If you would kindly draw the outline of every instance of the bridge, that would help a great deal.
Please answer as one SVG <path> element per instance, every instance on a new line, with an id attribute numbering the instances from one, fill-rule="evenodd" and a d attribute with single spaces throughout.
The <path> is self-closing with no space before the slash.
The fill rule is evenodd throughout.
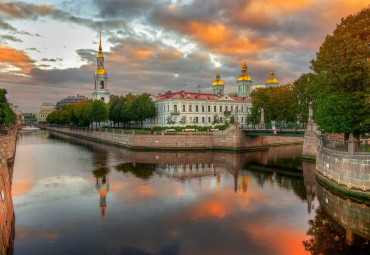
<path id="1" fill-rule="evenodd" d="M 293 123 L 286 123 L 282 124 L 276 124 L 274 125 L 270 124 L 266 124 L 248 125 L 247 127 L 243 128 L 242 129 L 246 135 L 251 136 L 276 136 L 297 137 L 304 137 L 305 133 L 307 130 L 307 124 L 305 123 L 301 124 Z"/>

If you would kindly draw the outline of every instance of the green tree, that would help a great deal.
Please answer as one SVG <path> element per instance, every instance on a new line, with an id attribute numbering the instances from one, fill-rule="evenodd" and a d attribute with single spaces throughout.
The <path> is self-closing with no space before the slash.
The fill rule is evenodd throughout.
<path id="1" fill-rule="evenodd" d="M 6 98 L 7 91 L 4 89 L 0 89 L 0 124 L 8 123 L 11 124 L 15 122 L 16 122 L 16 116 L 12 109 L 11 108 Z"/>
<path id="2" fill-rule="evenodd" d="M 349 133 L 353 133 L 356 137 L 370 130 L 370 102 L 369 98 L 370 90 L 370 63 L 369 59 L 370 53 L 370 7 L 367 7 L 355 15 L 351 15 L 341 21 L 334 31 L 332 36 L 328 34 L 316 55 L 316 60 L 312 60 L 312 68 L 316 75 L 313 83 L 315 94 L 315 101 L 313 106 L 314 112 L 314 119 L 320 130 L 329 133 L 345 133 L 348 138 Z"/>
<path id="3" fill-rule="evenodd" d="M 151 99 L 149 94 L 145 93 L 140 96 L 132 100 L 132 102 L 127 106 L 126 111 L 127 117 L 129 120 L 142 122 L 141 123 L 142 128 L 143 126 L 143 120 L 153 118 L 156 116 L 156 109 L 154 103 Z"/>
<path id="4" fill-rule="evenodd" d="M 182 116 L 179 122 L 181 125 L 187 124 L 186 123 L 187 119 L 186 116 Z"/>
<path id="5" fill-rule="evenodd" d="M 98 122 L 100 126 L 100 122 L 107 120 L 109 116 L 109 110 L 108 106 L 104 101 L 100 100 L 95 100 L 91 103 L 90 108 L 91 120 L 95 122 Z"/>
<path id="6" fill-rule="evenodd" d="M 172 119 L 172 116 L 168 116 L 166 119 L 167 124 L 172 125 L 173 125 L 177 122 Z"/>
<path id="7" fill-rule="evenodd" d="M 74 110 L 74 114 L 78 120 L 78 124 L 83 127 L 85 127 L 89 126 L 90 122 L 92 121 L 91 118 L 91 106 L 90 108 L 91 103 L 87 101 L 82 101 L 78 103 L 77 103 L 75 108 Z"/>
<path id="8" fill-rule="evenodd" d="M 212 124 L 215 125 L 221 122 L 220 121 L 220 120 L 217 114 L 216 113 L 213 117 L 213 119 Z"/>
<path id="9" fill-rule="evenodd" d="M 314 78 L 314 74 L 310 73 L 306 74 L 302 74 L 299 79 L 295 80 L 293 84 L 293 92 L 295 99 L 295 106 L 294 106 L 297 112 L 299 121 L 303 123 L 304 122 L 308 122 L 309 109 L 310 105 L 314 102 L 314 92 L 312 82 Z"/>
<path id="10" fill-rule="evenodd" d="M 235 118 L 233 114 L 230 118 L 229 124 L 235 124 Z"/>

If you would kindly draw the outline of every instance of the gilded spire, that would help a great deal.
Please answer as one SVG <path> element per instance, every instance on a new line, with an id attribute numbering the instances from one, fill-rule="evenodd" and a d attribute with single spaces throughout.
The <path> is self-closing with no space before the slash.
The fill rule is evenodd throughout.
<path id="1" fill-rule="evenodd" d="M 271 67 L 270 76 L 274 76 L 273 66 L 271 64 Z"/>
<path id="2" fill-rule="evenodd" d="M 241 70 L 243 74 L 244 73 L 247 72 L 247 68 L 249 67 L 245 64 L 245 57 L 243 63 Z"/>
<path id="3" fill-rule="evenodd" d="M 99 47 L 99 51 L 102 51 L 101 40 L 101 30 L 100 33 L 100 40 Z"/>
<path id="4" fill-rule="evenodd" d="M 220 79 L 219 68 L 219 66 L 217 69 L 216 80 L 217 78 Z"/>

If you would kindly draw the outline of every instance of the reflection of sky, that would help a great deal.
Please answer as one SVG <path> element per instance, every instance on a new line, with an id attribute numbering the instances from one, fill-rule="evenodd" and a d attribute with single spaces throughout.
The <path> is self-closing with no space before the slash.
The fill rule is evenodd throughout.
<path id="1" fill-rule="evenodd" d="M 154 173 L 150 179 L 145 180 L 135 177 L 130 173 L 116 172 L 114 166 L 125 160 L 117 155 L 124 150 L 103 145 L 96 145 L 93 150 L 84 146 L 74 145 L 58 140 L 49 140 L 42 136 L 23 136 L 18 142 L 14 168 L 13 183 L 14 203 L 16 218 L 15 243 L 15 254 L 191 254 L 297 254 L 305 252 L 302 241 L 307 239 L 305 235 L 308 228 L 308 220 L 314 216 L 307 214 L 307 201 L 302 201 L 292 191 L 274 184 L 261 187 L 253 176 L 249 180 L 245 195 L 240 187 L 234 193 L 234 176 L 230 174 L 223 174 L 219 186 L 215 175 L 181 181 Z M 95 188 L 96 180 L 92 172 L 103 161 L 110 170 L 109 176 L 110 188 L 107 197 L 107 208 L 103 220 L 99 206 L 99 195 Z M 107 157 L 97 163 L 96 152 Z"/>

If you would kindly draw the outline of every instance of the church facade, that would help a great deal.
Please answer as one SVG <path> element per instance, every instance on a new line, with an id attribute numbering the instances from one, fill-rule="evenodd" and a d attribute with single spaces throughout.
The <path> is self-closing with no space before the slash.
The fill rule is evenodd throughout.
<path id="1" fill-rule="evenodd" d="M 251 111 L 252 105 L 252 100 L 250 95 L 253 90 L 252 80 L 250 76 L 247 72 L 248 68 L 244 60 L 243 64 L 241 68 L 241 73 L 237 81 L 237 93 L 224 94 L 224 84 L 218 69 L 217 71 L 216 78 L 212 85 L 212 94 L 184 92 L 184 91 L 154 95 L 152 97 L 155 104 L 157 113 L 155 118 L 144 121 L 144 127 L 162 126 L 164 127 L 194 125 L 203 126 L 211 126 L 216 123 L 221 124 L 230 121 L 233 115 L 235 123 L 245 124 L 247 118 Z M 271 69 L 270 76 L 266 83 L 265 87 L 278 86 L 278 81 L 274 77 L 274 73 Z"/>

